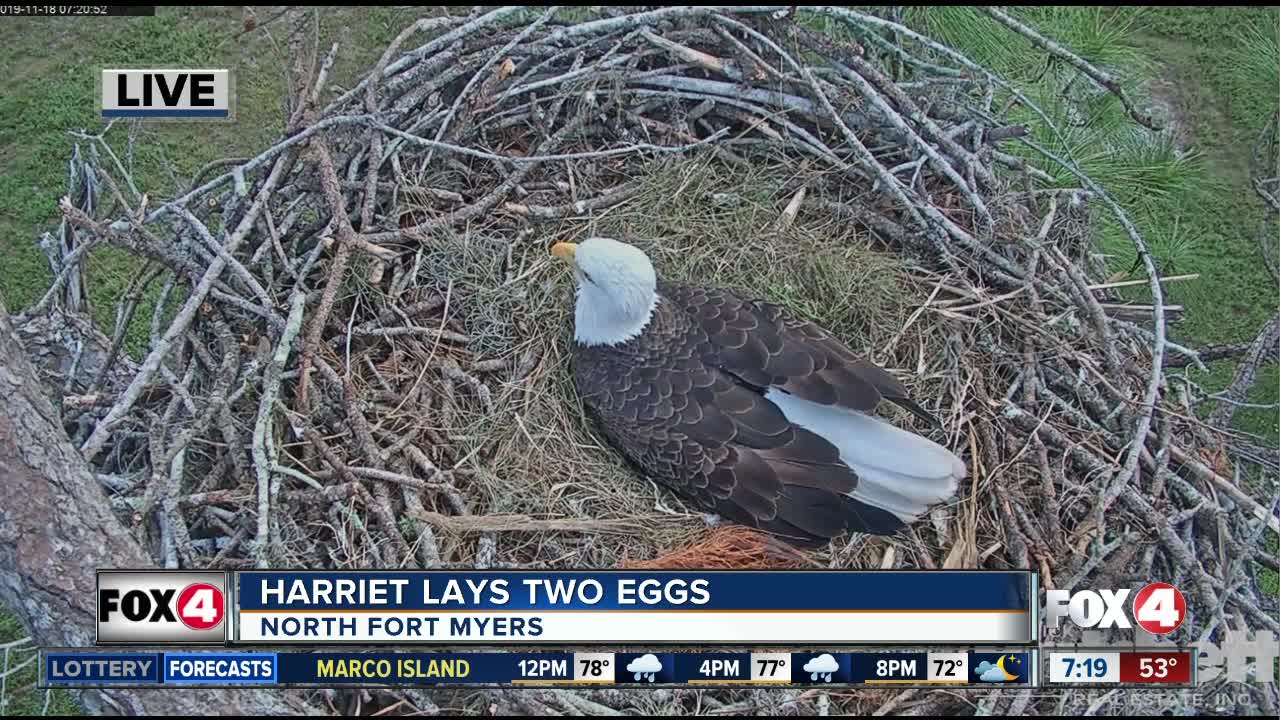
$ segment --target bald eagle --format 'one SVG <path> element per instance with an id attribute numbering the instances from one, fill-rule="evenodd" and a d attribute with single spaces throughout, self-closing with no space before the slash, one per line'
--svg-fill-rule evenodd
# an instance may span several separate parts
<path id="1" fill-rule="evenodd" d="M 931 507 L 952 497 L 967 471 L 964 463 L 945 447 L 872 415 L 883 398 L 936 425 L 936 419 L 909 397 L 903 385 L 885 370 L 857 356 L 829 332 L 777 304 L 744 297 L 726 288 L 659 279 L 649 258 L 635 245 L 595 236 L 580 243 L 555 243 L 550 252 L 572 266 L 576 287 L 572 365 L 575 386 L 588 412 L 609 440 L 637 469 L 706 512 L 768 532 L 803 546 L 820 545 L 848 531 L 892 536 Z"/>

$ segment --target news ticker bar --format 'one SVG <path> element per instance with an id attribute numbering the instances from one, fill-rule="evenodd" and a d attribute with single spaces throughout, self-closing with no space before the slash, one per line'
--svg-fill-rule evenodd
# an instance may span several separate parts
<path id="1" fill-rule="evenodd" d="M 217 685 L 234 687 L 289 686 L 569 686 L 590 684 L 632 687 L 679 686 L 888 686 L 1040 687 L 1101 685 L 1145 687 L 1192 687 L 1195 682 L 1195 655 L 1191 652 L 1098 651 L 1046 652 L 1021 648 L 1005 652 L 967 649 L 917 651 L 807 652 L 398 652 L 154 650 L 42 649 L 40 687 L 190 687 Z M 1047 674 L 1040 664 L 1047 654 Z"/>
<path id="2" fill-rule="evenodd" d="M 1023 571 L 553 571 L 253 571 L 215 572 L 102 570 L 98 576 L 98 645 L 180 644 L 439 645 L 856 645 L 1033 645 L 1037 639 L 1036 575 Z"/>
<path id="3" fill-rule="evenodd" d="M 53 650 L 43 651 L 41 687 L 93 686 L 186 687 L 215 684 L 236 686 L 289 685 L 475 685 L 504 686 L 606 684 L 639 687 L 663 685 L 786 685 L 835 686 L 862 685 L 1036 685 L 1038 673 L 1035 652 L 1020 649 L 1007 652 L 743 652 L 739 653 L 601 652 L 402 652 L 398 653 L 297 651 L 270 652 Z"/>

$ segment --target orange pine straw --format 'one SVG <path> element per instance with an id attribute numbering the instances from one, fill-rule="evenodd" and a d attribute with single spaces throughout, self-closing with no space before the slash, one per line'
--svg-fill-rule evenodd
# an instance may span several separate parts
<path id="1" fill-rule="evenodd" d="M 695 569 L 701 570 L 790 569 L 812 566 L 813 562 L 802 552 L 771 535 L 739 525 L 727 525 L 712 529 L 695 542 L 650 560 L 622 561 L 618 566 L 623 569 L 665 569 L 672 570 Z"/>

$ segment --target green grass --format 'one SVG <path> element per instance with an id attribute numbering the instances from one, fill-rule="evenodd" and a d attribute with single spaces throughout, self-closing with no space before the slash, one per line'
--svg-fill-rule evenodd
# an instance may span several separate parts
<path id="1" fill-rule="evenodd" d="M 963 6 L 917 7 L 907 9 L 905 20 L 931 37 L 963 52 L 975 62 L 998 71 L 1005 77 L 1017 83 L 1030 85 L 1042 82 L 1050 76 L 1063 83 L 1075 72 L 1058 61 L 1047 62 L 1044 54 L 1023 37 L 1007 30 L 980 10 Z M 1095 7 L 1043 7 L 1015 13 L 1019 18 L 1092 63 L 1134 71 L 1141 70 L 1147 59 L 1127 40 L 1138 19 L 1139 9 Z"/>
<path id="2" fill-rule="evenodd" d="M 55 228 L 57 199 L 66 192 L 67 160 L 76 141 L 87 151 L 89 142 L 72 137 L 68 131 L 100 132 L 106 126 L 95 116 L 96 71 L 103 66 L 207 66 L 232 68 L 236 83 L 236 119 L 232 122 L 119 122 L 106 137 L 142 191 L 159 198 L 185 187 L 198 169 L 216 158 L 254 155 L 277 138 L 283 125 L 284 49 L 288 28 L 278 24 L 245 37 L 234 37 L 242 26 L 240 10 L 229 8 L 164 8 L 153 18 L 71 19 L 14 19 L 0 28 L 0 68 L 10 80 L 0 102 L 0 241 L 0 291 L 11 311 L 20 311 L 38 300 L 52 278 L 46 260 L 34 243 L 41 233 Z M 367 8 L 359 10 L 330 10 L 320 15 L 321 54 L 335 41 L 341 45 L 330 81 L 342 85 L 369 66 L 413 14 L 410 10 Z M 108 334 L 114 328 L 115 304 L 139 266 L 132 258 L 109 247 L 91 252 L 88 268 L 91 312 Z M 150 303 L 139 311 L 127 337 L 127 349 L 135 355 L 145 347 Z M 148 300 L 153 301 L 164 280 L 153 283 Z M 136 201 L 120 183 L 130 203 Z"/>
<path id="3" fill-rule="evenodd" d="M 1206 177 L 1172 199 L 1185 204 L 1175 231 L 1191 242 L 1185 269 L 1203 274 L 1199 284 L 1173 288 L 1171 301 L 1184 303 L 1190 311 L 1179 332 L 1199 343 L 1249 341 L 1280 304 L 1280 291 L 1265 267 L 1256 241 L 1264 208 L 1250 185 L 1249 162 L 1258 135 L 1280 102 L 1280 11 L 1275 8 L 1148 8 L 1144 14 L 1144 30 L 1134 40 L 1149 55 L 1161 58 L 1175 90 L 1171 99 L 1203 157 Z M 1280 445 L 1280 412 L 1273 408 L 1241 408 L 1235 416 L 1235 428 L 1260 436 L 1265 444 Z M 1280 401 L 1280 365 L 1272 362 L 1261 370 L 1248 401 L 1263 406 Z M 1224 389 L 1234 375 L 1235 362 L 1212 362 L 1207 376 L 1197 378 L 1210 392 Z M 1280 576 L 1268 570 L 1258 573 L 1264 592 L 1280 596 Z M 1268 536 L 1269 551 L 1280 549 L 1280 538 Z"/>
<path id="4" fill-rule="evenodd" d="M 1189 312 L 1180 334 L 1199 342 L 1249 341 L 1280 303 L 1274 281 L 1266 271 L 1256 242 L 1264 207 L 1249 182 L 1249 161 L 1256 138 L 1280 100 L 1280 10 L 1267 8 L 1154 8 L 1145 13 L 1146 29 L 1137 39 L 1146 52 L 1161 57 L 1175 89 L 1173 101 L 1183 109 L 1190 134 L 1203 153 L 1209 178 L 1182 196 L 1188 225 L 1182 231 L 1200 237 L 1187 269 L 1203 273 L 1198 284 L 1173 289 L 1173 301 L 1188 305 Z M 1244 408 L 1237 414 L 1236 427 L 1260 436 L 1272 446 L 1280 442 L 1280 413 L 1273 409 Z M 1263 405 L 1280 401 L 1280 369 L 1274 363 L 1262 370 L 1250 400 Z M 1234 372 L 1233 362 L 1214 363 L 1204 385 L 1214 391 L 1225 387 Z"/>
<path id="5" fill-rule="evenodd" d="M 0 715 L 39 715 L 43 712 L 52 715 L 67 715 L 82 714 L 70 694 L 62 690 L 51 691 L 48 695 L 34 687 L 39 678 L 35 662 L 29 666 L 5 679 L 6 692 L 0 696 Z M 23 629 L 12 615 L 0 612 L 0 643 L 10 642 L 27 636 Z M 10 652 L 8 668 L 13 668 L 31 658 L 35 648 L 28 646 L 21 650 Z M 0 671 L 8 669 L 0 666 Z M 45 710 L 46 700 L 49 706 Z"/>
<path id="6" fill-rule="evenodd" d="M 1062 134 L 1047 132 L 1029 111 L 1015 111 L 1014 119 L 1030 123 L 1035 141 L 1071 158 L 1115 195 L 1144 234 L 1161 274 L 1201 273 L 1198 281 L 1169 284 L 1167 302 L 1185 306 L 1184 316 L 1169 329 L 1174 339 L 1193 346 L 1250 340 L 1279 305 L 1274 280 L 1265 269 L 1256 241 L 1264 209 L 1249 183 L 1249 159 L 1254 141 L 1280 96 L 1280 51 L 1276 42 L 1280 12 L 1273 8 L 1141 8 L 1056 7 L 1020 9 L 1015 13 L 1025 22 L 1120 78 L 1130 95 L 1166 109 L 1172 127 L 1158 135 L 1135 125 L 1115 96 L 1095 90 L 1061 62 L 1048 63 L 1025 39 L 1006 31 L 981 12 L 964 6 L 909 9 L 906 20 L 1009 78 L 1051 115 Z M 1101 213 L 1096 246 L 1107 257 L 1113 273 L 1133 270 L 1137 252 L 1118 224 Z M 1280 413 L 1266 409 L 1244 409 L 1237 415 L 1237 427 L 1280 444 Z M 1273 365 L 1265 369 L 1251 399 L 1260 405 L 1280 401 L 1280 371 Z M 1232 378 L 1233 362 L 1214 363 L 1209 373 L 1189 372 L 1210 391 L 1222 390 Z M 1062 184 L 1075 184 L 1067 171 L 1045 166 Z M 1126 296 L 1140 302 L 1149 292 L 1137 287 Z M 1010 150 L 1031 159 L 1035 152 L 1009 144 Z"/>

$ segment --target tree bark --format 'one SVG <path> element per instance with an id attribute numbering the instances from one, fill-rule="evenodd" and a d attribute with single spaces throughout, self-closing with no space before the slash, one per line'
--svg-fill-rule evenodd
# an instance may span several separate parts
<path id="1" fill-rule="evenodd" d="M 96 569 L 103 568 L 143 568 L 155 566 L 140 545 L 111 512 L 107 498 L 78 450 L 71 444 L 34 371 L 3 304 L 0 299 L 0 599 L 20 617 L 39 646 L 91 647 L 95 636 Z M 83 708 L 91 714 L 156 714 L 182 716 L 217 714 L 295 714 L 308 711 L 299 691 L 200 689 L 175 691 L 167 690 L 106 689 L 77 691 Z"/>

